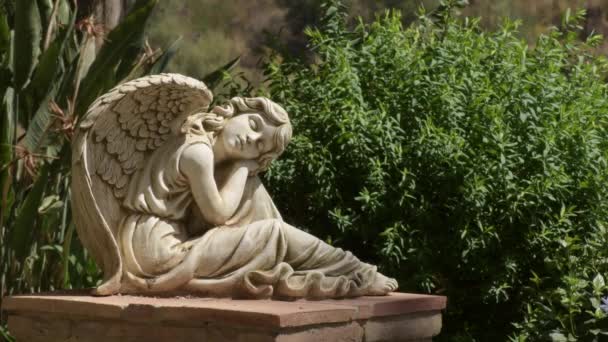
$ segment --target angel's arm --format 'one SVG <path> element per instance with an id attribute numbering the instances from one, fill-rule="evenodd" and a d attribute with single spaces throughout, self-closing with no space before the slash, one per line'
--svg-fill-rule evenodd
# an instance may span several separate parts
<path id="1" fill-rule="evenodd" d="M 218 225 L 224 224 L 229 218 L 233 216 L 240 203 L 244 190 L 249 171 L 247 167 L 243 165 L 239 165 L 231 169 L 226 181 L 221 190 L 218 187 L 214 177 L 214 162 L 213 153 L 207 145 L 203 144 L 194 144 L 187 147 L 182 153 L 179 164 L 181 172 L 186 176 L 190 184 L 191 190 L 196 203 L 204 217 L 208 221 L 213 224 Z"/>

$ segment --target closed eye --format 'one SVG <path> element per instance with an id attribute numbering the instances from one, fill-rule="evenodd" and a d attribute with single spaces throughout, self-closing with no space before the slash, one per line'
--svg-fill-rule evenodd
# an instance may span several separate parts
<path id="1" fill-rule="evenodd" d="M 258 122 L 252 118 L 249 119 L 249 124 L 252 130 L 257 131 L 258 131 L 260 127 L 259 126 Z"/>

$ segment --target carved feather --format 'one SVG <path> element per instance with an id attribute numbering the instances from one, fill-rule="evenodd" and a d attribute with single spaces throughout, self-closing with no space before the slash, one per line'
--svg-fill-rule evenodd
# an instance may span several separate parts
<path id="1" fill-rule="evenodd" d="M 127 174 L 122 174 L 119 179 L 116 183 L 116 188 L 124 188 L 127 183 L 128 179 L 129 179 Z"/>
<path id="2" fill-rule="evenodd" d="M 129 113 L 131 113 L 139 110 L 139 103 L 129 96 L 125 96 L 124 98 L 119 101 L 114 107 L 113 110 L 119 114 L 119 120 L 121 124 L 128 121 L 134 116 Z"/>
<path id="3" fill-rule="evenodd" d="M 127 128 L 130 135 L 131 136 L 133 137 L 137 137 L 137 135 L 139 128 L 142 124 L 144 124 L 143 120 L 139 119 L 140 120 L 135 121 L 131 126 Z"/>
<path id="4" fill-rule="evenodd" d="M 123 170 L 124 170 L 126 174 L 131 174 L 135 172 L 143 161 L 144 159 L 144 153 L 138 152 L 136 152 L 126 162 L 122 164 Z"/>
<path id="5" fill-rule="evenodd" d="M 138 139 L 136 143 L 136 149 L 141 152 L 146 151 L 147 147 L 147 140 L 145 139 Z"/>
<path id="6" fill-rule="evenodd" d="M 124 145 L 122 150 L 118 157 L 119 162 L 124 162 L 132 156 L 135 151 L 135 139 L 132 138 L 128 136 L 124 138 Z"/>
<path id="7" fill-rule="evenodd" d="M 73 215 L 80 238 L 98 264 L 104 270 L 104 283 L 93 292 L 98 295 L 107 295 L 119 292 L 123 273 L 121 255 L 116 237 L 118 233 L 118 223 L 125 214 L 121 199 L 126 196 L 137 171 L 142 169 L 154 150 L 170 137 L 176 131 L 161 129 L 166 126 L 164 120 L 168 120 L 171 127 L 175 127 L 174 122 L 178 117 L 180 121 L 194 109 L 205 111 L 212 100 L 212 94 L 202 82 L 178 74 L 162 74 L 139 78 L 117 86 L 95 100 L 83 116 L 75 132 L 72 148 L 72 177 Z M 157 128 L 153 131 L 154 139 L 139 136 L 140 129 L 150 132 L 148 126 Z M 167 112 L 158 112 L 159 103 L 165 104 Z M 153 121 L 148 123 L 144 115 L 149 114 Z M 174 101 L 174 106 L 166 106 L 170 101 Z"/>
<path id="8" fill-rule="evenodd" d="M 148 125 L 141 125 L 138 131 L 138 137 L 141 138 L 148 138 L 150 137 L 149 128 L 148 130 Z"/>
<path id="9" fill-rule="evenodd" d="M 125 187 L 121 187 L 123 188 L 114 188 L 114 196 L 117 198 L 121 198 L 125 197 L 127 192 L 127 188 Z"/>
<path id="10" fill-rule="evenodd" d="M 158 114 L 155 109 L 149 108 L 147 112 L 145 112 L 142 114 L 142 118 L 146 120 L 155 120 Z"/>
<path id="11" fill-rule="evenodd" d="M 107 181 L 111 184 L 115 184 L 122 174 L 122 168 L 120 164 L 114 159 L 116 158 L 111 158 L 110 163 L 108 170 L 108 177 Z"/>
<path id="12" fill-rule="evenodd" d="M 91 165 L 90 170 L 94 170 L 113 191 L 93 195 L 102 196 L 110 193 L 119 198 L 125 195 L 133 174 L 144 166 L 145 161 L 154 150 L 163 145 L 173 133 L 170 128 L 176 118 L 183 118 L 187 110 L 197 109 L 206 110 L 212 99 L 212 94 L 202 82 L 178 74 L 163 74 L 143 77 L 118 86 L 100 97 L 91 105 L 80 126 L 84 133 L 91 128 L 92 134 L 87 137 L 87 144 L 91 145 Z"/>
<path id="13" fill-rule="evenodd" d="M 114 141 L 119 135 L 122 131 L 116 121 L 111 122 L 111 126 L 106 135 L 106 140 L 109 141 Z"/>

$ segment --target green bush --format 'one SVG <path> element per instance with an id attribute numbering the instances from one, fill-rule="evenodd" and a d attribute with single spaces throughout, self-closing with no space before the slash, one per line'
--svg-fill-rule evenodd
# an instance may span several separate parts
<path id="1" fill-rule="evenodd" d="M 507 21 L 495 32 L 482 32 L 476 19 L 453 17 L 451 1 L 432 14 L 421 14 L 417 22 L 404 29 L 398 13 L 387 13 L 368 25 L 361 23 L 351 29 L 339 4 L 329 2 L 321 29 L 306 31 L 317 62 L 311 65 L 279 55 L 266 69 L 270 95 L 291 113 L 296 136 L 286 153 L 266 175 L 266 180 L 285 219 L 354 252 L 364 260 L 380 264 L 382 271 L 399 279 L 402 290 L 434 293 L 449 296 L 442 338 L 453 340 L 590 340 L 608 332 L 608 324 L 599 302 L 608 291 L 603 277 L 608 269 L 608 94 L 604 78 L 608 69 L 605 59 L 593 56 L 591 48 L 602 39 L 594 35 L 579 43 L 577 22 L 584 13 L 567 14 L 561 27 L 539 37 L 532 49 L 517 33 L 517 23 Z"/>

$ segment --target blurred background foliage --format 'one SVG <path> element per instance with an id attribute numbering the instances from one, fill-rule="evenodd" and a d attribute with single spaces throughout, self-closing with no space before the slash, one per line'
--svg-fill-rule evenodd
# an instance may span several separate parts
<path id="1" fill-rule="evenodd" d="M 321 0 L 259 0 L 255 1 L 243 0 L 224 1 L 218 0 L 185 0 L 177 2 L 160 2 L 148 27 L 151 46 L 166 47 L 181 35 L 180 53 L 169 63 L 168 70 L 187 73 L 194 76 L 204 75 L 237 57 L 242 57 L 237 69 L 244 72 L 247 78 L 255 84 L 262 82 L 261 62 L 271 48 L 278 48 L 293 55 L 313 57 L 306 47 L 307 41 L 304 31 L 305 26 L 317 26 L 322 15 Z M 547 32 L 553 26 L 559 26 L 563 14 L 567 9 L 586 8 L 587 14 L 582 24 L 584 28 L 580 35 L 585 36 L 593 32 L 601 34 L 608 34 L 608 0 L 469 0 L 469 6 L 460 10 L 462 16 L 481 17 L 481 28 L 496 29 L 504 16 L 522 21 L 518 32 L 533 45 L 538 34 Z M 440 0 L 346 0 L 344 3 L 352 23 L 359 15 L 367 22 L 373 20 L 376 14 L 386 9 L 399 9 L 402 14 L 402 22 L 406 25 L 414 21 L 419 7 L 424 6 L 429 12 L 438 7 Z M 602 43 L 600 49 L 605 52 L 606 44 Z"/>
<path id="2" fill-rule="evenodd" d="M 206 81 L 220 100 L 238 94 L 265 94 L 285 106 L 293 117 L 296 136 L 286 154 L 264 177 L 284 216 L 292 223 L 381 266 L 382 270 L 399 278 L 403 290 L 442 294 L 450 297 L 441 340 L 470 341 L 552 341 L 600 340 L 608 331 L 602 298 L 608 295 L 604 277 L 608 275 L 607 141 L 606 42 L 598 35 L 608 32 L 608 0 L 470 0 L 468 7 L 455 0 L 354 0 L 339 2 L 272 0 L 249 1 L 185 0 L 180 2 L 148 0 L 1 0 L 0 25 L 0 295 L 95 286 L 101 276 L 74 234 L 69 202 L 70 137 L 78 118 L 94 98 L 123 80 L 163 70 L 184 73 Z M 9 338 L 0 316 L 0 340 Z"/>

